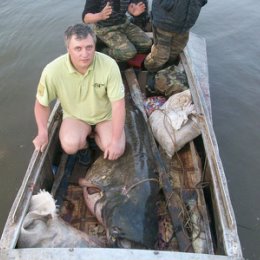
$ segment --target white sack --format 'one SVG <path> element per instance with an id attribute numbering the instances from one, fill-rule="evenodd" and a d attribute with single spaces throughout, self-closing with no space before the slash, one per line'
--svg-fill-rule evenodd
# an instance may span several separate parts
<path id="1" fill-rule="evenodd" d="M 172 96 L 163 104 L 159 110 L 156 110 L 150 115 L 149 120 L 153 133 L 154 137 L 165 151 L 168 156 L 172 157 L 174 153 L 182 148 L 186 144 L 195 138 L 200 134 L 200 130 L 197 123 L 196 116 L 196 112 L 193 104 L 191 98 L 190 90 L 186 90 L 182 92 Z"/>
<path id="2" fill-rule="evenodd" d="M 30 207 L 28 212 L 22 224 L 20 235 L 18 242 L 18 248 L 60 248 L 87 247 L 99 247 L 104 246 L 103 243 L 94 238 L 91 237 L 77 229 L 73 227 L 67 223 L 56 214 L 56 207 L 55 202 L 51 194 L 45 191 L 40 191 L 40 193 L 32 196 Z"/>

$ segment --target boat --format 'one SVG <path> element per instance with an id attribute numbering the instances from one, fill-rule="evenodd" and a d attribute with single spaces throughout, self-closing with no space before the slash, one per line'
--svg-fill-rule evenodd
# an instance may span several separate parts
<path id="1" fill-rule="evenodd" d="M 28 210 L 32 196 L 42 190 L 48 190 L 62 205 L 64 196 L 56 196 L 61 193 L 71 194 L 73 200 L 78 201 L 80 196 L 83 197 L 81 188 L 75 184 L 75 180 L 71 180 L 74 186 L 71 191 L 69 185 L 61 190 L 61 185 L 67 170 L 67 164 L 68 160 L 75 164 L 75 157 L 69 158 L 60 148 L 58 133 L 62 117 L 60 103 L 57 101 L 53 108 L 48 122 L 49 138 L 49 144 L 43 153 L 34 150 L 21 186 L 10 210 L 0 241 L 0 259 L 5 260 L 9 259 L 16 260 L 25 260 L 29 259 L 46 260 L 60 259 L 65 260 L 83 259 L 96 260 L 104 259 L 109 260 L 123 259 L 128 260 L 138 259 L 143 260 L 173 260 L 186 260 L 190 259 L 207 260 L 244 260 L 237 230 L 236 220 L 230 199 L 228 187 L 215 136 L 212 120 L 208 75 L 206 44 L 205 39 L 191 32 L 189 41 L 180 58 L 180 62 L 185 70 L 193 102 L 200 119 L 199 124 L 201 133 L 195 140 L 191 141 L 180 150 L 177 157 L 173 157 L 171 161 L 162 156 L 162 160 L 170 167 L 166 169 L 159 161 L 158 166 L 163 186 L 165 186 L 164 193 L 167 199 L 168 215 L 170 221 L 178 221 L 177 225 L 182 224 L 184 220 L 181 216 L 181 209 L 176 202 L 178 198 L 174 192 L 177 188 L 172 186 L 167 174 L 173 167 L 176 178 L 183 182 L 182 192 L 196 190 L 196 202 L 199 214 L 190 216 L 202 220 L 203 250 L 194 250 L 196 246 L 193 242 L 200 236 L 192 231 L 193 241 L 186 237 L 182 230 L 177 230 L 176 223 L 170 223 L 170 230 L 175 230 L 176 236 L 173 243 L 177 244 L 177 250 L 169 245 L 172 241 L 168 237 L 168 247 L 147 249 L 119 248 L 82 248 L 78 247 L 60 248 L 19 248 L 17 242 L 19 238 L 21 227 Z M 142 96 L 142 81 L 137 77 L 134 68 L 128 68 L 122 72 L 130 89 L 132 99 L 138 108 L 143 112 L 146 122 L 149 122 L 144 112 Z M 80 229 L 84 226 L 90 227 L 86 221 L 91 220 L 97 227 L 98 223 L 94 217 L 84 215 L 74 226 Z M 154 152 L 161 154 L 155 141 L 152 144 Z M 71 171 L 81 172 L 80 168 L 76 164 Z M 85 208 L 77 214 L 89 214 Z M 187 247 L 187 242 L 193 246 Z M 75 175 L 70 173 L 70 178 Z"/>

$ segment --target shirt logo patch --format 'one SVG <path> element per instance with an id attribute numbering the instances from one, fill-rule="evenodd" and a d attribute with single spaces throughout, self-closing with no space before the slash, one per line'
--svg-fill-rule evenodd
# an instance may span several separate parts
<path id="1" fill-rule="evenodd" d="M 105 85 L 106 84 L 98 83 L 94 83 L 94 87 L 97 88 L 104 87 Z"/>
<path id="2" fill-rule="evenodd" d="M 38 88 L 38 92 L 39 96 L 43 96 L 44 94 L 45 87 L 43 85 L 39 84 Z"/>

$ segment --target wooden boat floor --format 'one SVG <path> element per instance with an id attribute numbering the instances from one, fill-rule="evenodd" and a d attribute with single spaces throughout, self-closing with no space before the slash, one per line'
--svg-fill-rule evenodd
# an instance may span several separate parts
<path id="1" fill-rule="evenodd" d="M 84 232 L 89 235 L 97 237 L 105 242 L 106 240 L 106 235 L 104 227 L 97 221 L 96 217 L 92 215 L 92 214 L 87 207 L 84 200 L 82 188 L 78 184 L 79 178 L 84 178 L 87 172 L 88 167 L 81 165 L 77 160 L 71 174 L 67 178 L 68 187 L 62 199 L 62 203 L 59 209 L 59 214 L 63 219 L 74 227 Z"/>
<path id="2" fill-rule="evenodd" d="M 95 216 L 93 216 L 86 206 L 83 195 L 82 188 L 74 184 L 70 184 L 68 187 L 67 194 L 60 209 L 60 215 L 65 221 L 69 223 L 74 227 L 92 236 L 98 237 L 99 239 L 106 240 L 106 235 L 104 227 L 98 222 Z"/>

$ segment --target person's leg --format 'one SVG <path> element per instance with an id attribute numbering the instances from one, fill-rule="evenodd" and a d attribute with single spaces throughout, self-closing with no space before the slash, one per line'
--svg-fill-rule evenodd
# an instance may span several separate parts
<path id="1" fill-rule="evenodd" d="M 146 58 L 144 62 L 144 65 L 147 70 L 151 72 L 155 72 L 161 69 L 163 66 L 168 60 L 170 56 L 170 51 L 172 38 L 172 34 L 168 32 L 163 31 L 157 28 L 153 27 L 154 43 L 151 48 L 151 52 Z"/>
<path id="2" fill-rule="evenodd" d="M 104 121 L 97 124 L 95 130 L 95 140 L 97 144 L 102 151 L 105 151 L 106 147 L 110 144 L 112 137 L 112 121 Z M 119 141 L 119 146 L 124 147 L 125 147 L 126 138 L 125 137 L 125 132 L 123 131 L 122 135 Z"/>
<path id="3" fill-rule="evenodd" d="M 64 151 L 68 154 L 74 154 L 78 151 L 87 147 L 86 139 L 87 137 L 91 132 L 91 126 L 82 121 L 76 119 L 70 118 L 65 118 L 62 123 L 59 134 L 61 145 Z"/>
<path id="4" fill-rule="evenodd" d="M 172 42 L 171 44 L 170 57 L 169 61 L 172 63 L 179 57 L 179 55 L 183 50 L 187 44 L 189 37 L 189 32 L 186 32 L 181 34 L 177 33 L 173 33 Z"/>
<path id="5" fill-rule="evenodd" d="M 108 48 L 105 49 L 104 52 L 113 58 L 118 61 L 126 61 L 132 58 L 136 55 L 137 52 L 135 47 L 128 39 L 122 27 L 122 25 L 115 25 L 117 26 L 102 27 L 96 26 L 95 28 L 95 32 L 98 38 L 99 38 L 106 44 Z"/>
<path id="6" fill-rule="evenodd" d="M 125 32 L 127 36 L 128 39 L 133 43 L 136 48 L 138 53 L 145 53 L 149 52 L 152 45 L 152 40 L 148 37 L 150 36 L 146 35 L 144 31 L 140 28 L 132 23 L 131 23 L 128 21 L 125 25 Z"/>

